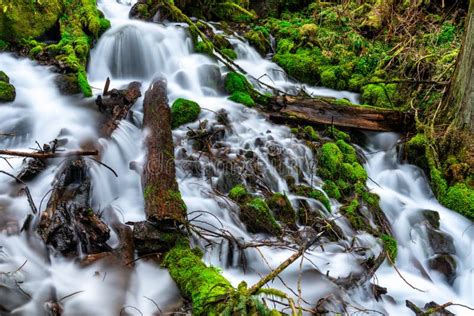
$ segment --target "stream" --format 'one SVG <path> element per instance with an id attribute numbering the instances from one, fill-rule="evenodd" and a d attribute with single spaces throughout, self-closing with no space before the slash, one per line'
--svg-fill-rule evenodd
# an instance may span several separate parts
<path id="1" fill-rule="evenodd" d="M 133 0 L 99 0 L 98 5 L 112 24 L 93 49 L 88 69 L 90 83 L 96 95 L 100 94 L 106 78 L 110 77 L 113 87 L 121 87 L 134 80 L 142 81 L 142 95 L 154 79 L 166 77 L 170 104 L 178 98 L 190 99 L 200 104 L 203 109 L 198 121 L 173 130 L 179 188 L 188 209 L 188 217 L 207 230 L 228 232 L 241 242 L 268 241 L 269 236 L 249 233 L 238 217 L 238 206 L 224 196 L 214 194 L 214 188 L 225 193 L 242 179 L 256 182 L 274 192 L 286 192 L 295 208 L 303 199 L 289 193 L 287 178 L 292 175 L 299 182 L 321 189 L 322 181 L 316 175 L 312 151 L 286 127 L 271 123 L 255 110 L 228 100 L 218 83 L 226 72 L 225 66 L 204 55 L 194 53 L 192 41 L 183 25 L 148 23 L 127 19 Z M 422 171 L 417 167 L 401 162 L 400 136 L 394 133 L 365 132 L 365 145 L 359 148 L 366 158 L 365 167 L 369 176 L 367 187 L 380 196 L 380 206 L 390 222 L 398 245 L 397 270 L 386 260 L 370 279 L 353 286 L 345 286 L 335 280 L 363 274 L 362 261 L 383 251 L 381 242 L 368 233 L 354 231 L 339 211 L 340 204 L 332 200 L 332 212 L 328 212 L 318 201 L 305 198 L 307 203 L 335 221 L 344 233 L 344 239 L 309 248 L 302 260 L 296 261 L 268 286 L 284 291 L 307 309 L 313 309 L 321 299 L 328 299 L 325 308 L 333 313 L 377 315 L 403 315 L 412 313 L 404 304 L 408 299 L 420 307 L 431 301 L 441 304 L 449 302 L 474 306 L 474 228 L 469 220 L 438 204 Z M 130 277 L 125 277 L 123 271 L 99 262 L 86 267 L 71 259 L 50 255 L 39 237 L 18 233 L 31 210 L 26 198 L 13 193 L 14 180 L 0 173 L 0 230 L 0 270 L 0 304 L 16 315 L 46 315 L 45 305 L 54 296 L 61 300 L 65 315 L 148 315 L 172 310 L 182 301 L 179 291 L 167 271 L 143 260 L 138 260 Z M 144 133 L 142 129 L 143 97 L 133 106 L 130 120 L 122 121 L 110 139 L 101 139 L 98 135 L 99 114 L 93 99 L 61 96 L 54 82 L 55 74 L 48 68 L 26 59 L 19 59 L 3 52 L 0 56 L 0 69 L 8 74 L 17 92 L 16 101 L 0 106 L 0 132 L 15 135 L 0 138 L 0 148 L 25 150 L 59 137 L 66 142 L 65 148 L 75 149 L 93 144 L 101 149 L 101 161 L 117 172 L 118 177 L 99 164 L 90 163 L 93 186 L 92 207 L 102 212 L 105 222 L 118 218 L 123 223 L 145 220 L 143 192 L 139 173 L 131 168 L 131 164 L 140 167 L 145 160 Z M 215 235 L 204 240 L 195 236 L 193 243 L 205 250 L 205 263 L 221 268 L 224 276 L 236 287 L 242 280 L 251 286 L 294 253 L 292 247 L 250 247 L 241 252 L 231 241 Z M 289 79 L 281 68 L 262 56 L 236 35 L 229 38 L 238 56 L 236 63 L 254 77 L 287 92 L 303 89 L 311 95 L 345 98 L 357 104 L 358 94 L 304 85 Z M 428 237 L 430 233 L 424 215 L 428 209 L 439 213 L 440 230 L 452 243 L 446 245 L 455 261 L 455 270 L 449 280 L 430 265 L 430 258 L 436 255 Z M 56 159 L 41 175 L 28 184 L 33 200 L 40 211 L 44 210 L 57 171 L 64 161 Z M 197 151 L 185 136 L 190 128 L 196 128 L 205 120 L 220 132 L 218 141 L 212 149 L 214 159 Z M 22 159 L 0 160 L 0 170 L 15 174 L 20 170 Z M 222 127 L 214 114 L 225 108 L 230 127 Z M 447 309 L 458 315 L 474 315 L 474 311 L 455 305 Z M 388 289 L 388 293 L 377 299 L 372 292 L 372 283 Z M 267 300 L 270 307 L 289 312 L 287 306 Z M 117 237 L 113 234 L 108 244 L 117 245 Z M 301 227 L 302 235 L 312 233 Z M 0 309 L 0 315 L 9 314 Z M 347 251 L 357 248 L 362 251 Z"/>

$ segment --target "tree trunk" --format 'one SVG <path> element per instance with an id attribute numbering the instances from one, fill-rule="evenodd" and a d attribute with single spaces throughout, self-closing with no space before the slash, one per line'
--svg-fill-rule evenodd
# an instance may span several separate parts
<path id="1" fill-rule="evenodd" d="M 414 120 L 411 114 L 393 110 L 372 108 L 352 105 L 338 105 L 335 99 L 325 98 L 309 98 L 287 97 L 272 97 L 270 103 L 270 110 L 269 119 L 276 123 L 289 124 L 314 125 L 331 125 L 348 128 L 352 128 L 375 131 L 407 131 L 414 127 Z"/>
<path id="2" fill-rule="evenodd" d="M 449 124 L 453 123 L 457 128 L 468 130 L 474 133 L 474 0 L 470 0 L 468 13 L 466 18 L 465 29 L 465 36 L 462 47 L 457 60 L 456 69 L 447 96 L 443 101 L 442 109 L 438 115 L 438 122 L 444 124 Z"/>
<path id="3" fill-rule="evenodd" d="M 182 200 L 180 195 L 176 178 L 174 156 L 174 148 L 171 129 L 171 113 L 168 102 L 165 80 L 159 80 L 154 82 L 146 93 L 144 101 L 144 115 L 143 124 L 147 131 L 147 136 L 145 142 L 147 150 L 147 155 L 142 178 L 145 203 L 145 210 L 148 220 L 152 222 L 172 222 L 183 223 L 185 219 L 186 207 Z"/>

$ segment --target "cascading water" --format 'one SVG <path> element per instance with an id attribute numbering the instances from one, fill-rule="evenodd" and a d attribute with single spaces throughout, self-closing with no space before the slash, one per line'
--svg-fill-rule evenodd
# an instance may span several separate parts
<path id="1" fill-rule="evenodd" d="M 188 128 L 197 128 L 199 121 L 173 131 L 176 149 L 178 183 L 191 219 L 199 216 L 199 225 L 211 231 L 225 229 L 242 243 L 266 240 L 266 236 L 249 233 L 236 215 L 238 208 L 230 201 L 213 193 L 215 188 L 226 192 L 233 184 L 236 173 L 276 192 L 286 192 L 295 206 L 302 199 L 289 193 L 286 175 L 294 176 L 299 181 L 320 189 L 321 181 L 315 175 L 312 151 L 300 141 L 294 138 L 288 128 L 271 124 L 256 111 L 227 100 L 218 83 L 226 69 L 208 57 L 193 53 L 192 42 L 183 26 L 175 24 L 161 25 L 128 20 L 128 12 L 133 1 L 101 0 L 98 5 L 112 22 L 112 28 L 104 34 L 92 53 L 88 76 L 93 87 L 102 87 L 108 76 L 115 87 L 138 79 L 145 90 L 154 78 L 165 77 L 168 83 L 168 95 L 171 103 L 178 98 L 187 98 L 198 102 L 204 110 L 199 119 L 221 132 L 218 144 L 211 149 L 213 155 L 201 155 L 186 138 Z M 307 251 L 303 260 L 294 263 L 269 285 L 297 299 L 300 290 L 302 306 L 311 310 L 321 298 L 331 298 L 335 312 L 400 315 L 407 314 L 406 298 L 421 306 L 430 301 L 473 305 L 473 230 L 469 221 L 437 204 L 420 170 L 413 166 L 399 163 L 396 146 L 399 136 L 391 133 L 374 134 L 366 134 L 366 169 L 371 179 L 366 185 L 381 197 L 380 205 L 390 221 L 399 245 L 398 270 L 409 283 L 423 292 L 410 287 L 387 262 L 383 264 L 370 281 L 388 289 L 388 294 L 379 301 L 373 296 L 368 279 L 359 286 L 347 289 L 333 280 L 363 273 L 360 263 L 369 256 L 377 256 L 382 250 L 380 243 L 368 233 L 355 233 L 337 211 L 337 202 L 333 202 L 333 212 L 329 213 L 315 200 L 307 199 L 311 206 L 318 209 L 342 228 L 345 238 Z M 54 297 L 61 299 L 66 314 L 115 315 L 123 313 L 150 315 L 158 312 L 156 305 L 164 312 L 179 304 L 179 292 L 166 271 L 139 259 L 132 274 L 97 263 L 85 268 L 68 259 L 48 256 L 42 241 L 14 233 L 30 211 L 26 198 L 13 196 L 11 179 L 1 174 L 0 227 L 10 227 L 0 234 L 0 304 L 19 314 L 33 315 L 44 313 L 43 305 Z M 145 155 L 141 125 L 143 115 L 141 100 L 132 108 L 132 121 L 123 121 L 109 140 L 97 138 L 98 113 L 88 103 L 77 98 L 60 96 L 53 84 L 53 73 L 29 60 L 19 60 L 7 54 L 0 54 L 0 68 L 8 73 L 17 89 L 17 100 L 1 107 L 0 131 L 16 136 L 0 138 L 1 147 L 28 149 L 33 139 L 43 143 L 59 137 L 67 139 L 67 148 L 77 148 L 90 142 L 99 143 L 102 161 L 118 173 L 118 179 L 109 170 L 91 163 L 93 182 L 93 206 L 104 211 L 106 218 L 117 218 L 122 222 L 144 220 L 143 195 L 139 174 L 130 168 L 131 162 L 141 166 Z M 237 251 L 236 245 L 217 237 L 209 237 L 216 245 L 206 250 L 205 261 L 222 268 L 224 276 L 236 285 L 243 280 L 252 285 L 295 252 L 288 247 L 261 247 Z M 235 36 L 229 38 L 238 55 L 237 63 L 251 75 L 282 90 L 292 92 L 304 88 L 309 94 L 346 98 L 355 103 L 358 95 L 303 85 L 290 80 L 278 66 L 262 57 L 241 39 Z M 432 256 L 423 217 L 425 209 L 440 213 L 441 231 L 452 237 L 457 269 L 450 283 L 427 263 Z M 61 161 L 57 161 L 28 186 L 37 205 L 48 192 Z M 9 160 L 14 170 L 4 161 L 0 161 L 2 170 L 19 171 L 21 159 Z M 223 126 L 214 113 L 226 109 L 229 123 Z M 460 315 L 468 315 L 470 310 L 457 306 L 448 309 Z M 354 246 L 367 249 L 362 253 L 346 251 Z M 229 172 L 224 163 L 229 162 L 234 172 Z M 204 240 L 195 239 L 196 243 L 204 247 Z M 213 157 L 226 157 L 224 162 Z M 349 304 L 342 310 L 342 301 Z M 246 265 L 242 266 L 244 253 Z M 273 159 L 277 154 L 279 163 Z"/>

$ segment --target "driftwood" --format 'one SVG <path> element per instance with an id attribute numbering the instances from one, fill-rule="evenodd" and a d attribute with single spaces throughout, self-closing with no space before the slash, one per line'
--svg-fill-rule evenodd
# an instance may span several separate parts
<path id="1" fill-rule="evenodd" d="M 65 255 L 76 255 L 81 252 L 87 254 L 109 251 L 110 249 L 106 242 L 109 239 L 110 233 L 108 226 L 95 214 L 90 205 L 91 181 L 87 166 L 82 158 L 75 158 L 68 161 L 59 176 L 53 188 L 46 210 L 41 214 L 40 221 L 37 228 L 38 233 L 46 243 Z"/>
<path id="2" fill-rule="evenodd" d="M 176 178 L 174 156 L 174 148 L 171 129 L 171 113 L 168 105 L 168 101 L 166 89 L 166 81 L 162 80 L 156 80 L 145 94 L 144 105 L 144 114 L 143 125 L 147 130 L 147 134 L 145 142 L 147 150 L 146 165 L 145 163 L 142 179 L 143 190 L 145 199 L 145 210 L 148 220 L 152 222 L 172 222 L 183 223 L 185 219 L 185 206 L 181 198 Z"/>
<path id="3" fill-rule="evenodd" d="M 399 111 L 352 105 L 350 106 L 337 104 L 335 99 L 327 98 L 309 98 L 282 96 L 279 96 L 270 98 L 270 103 L 268 109 L 270 112 L 268 116 L 270 120 L 276 123 L 283 124 L 312 125 L 332 125 L 347 128 L 351 128 L 375 131 L 403 131 L 410 130 L 414 125 L 414 117 L 410 114 Z"/>
<path id="4" fill-rule="evenodd" d="M 104 114 L 104 120 L 100 132 L 100 136 L 107 138 L 111 136 L 113 132 L 118 126 L 120 121 L 126 118 L 130 110 L 140 96 L 141 97 L 141 82 L 131 82 L 126 89 L 121 90 L 115 89 L 109 90 L 110 80 L 108 79 L 104 88 L 103 96 L 97 96 L 96 103 L 100 112 Z"/>

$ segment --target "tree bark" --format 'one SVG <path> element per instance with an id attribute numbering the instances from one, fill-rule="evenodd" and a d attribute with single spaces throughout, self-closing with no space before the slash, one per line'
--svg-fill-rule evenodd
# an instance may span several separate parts
<path id="1" fill-rule="evenodd" d="M 87 254 L 94 253 L 98 253 L 111 250 L 106 243 L 110 236 L 109 229 L 107 226 L 92 209 L 90 205 L 90 196 L 92 188 L 89 172 L 84 160 L 80 158 L 78 159 L 72 159 L 67 162 L 53 188 L 51 196 L 46 209 L 41 215 L 39 224 L 37 228 L 38 234 L 41 236 L 45 243 L 50 245 L 64 255 L 76 255 L 81 252 Z"/>
<path id="2" fill-rule="evenodd" d="M 142 178 L 145 203 L 145 210 L 148 220 L 154 222 L 164 222 L 168 221 L 182 223 L 185 221 L 185 217 L 186 207 L 181 198 L 176 178 L 174 155 L 174 148 L 171 129 L 171 112 L 168 104 L 166 80 L 157 80 L 150 87 L 146 93 L 144 101 L 144 115 L 143 124 L 146 129 L 147 135 L 145 142 L 147 150 L 147 155 Z"/>
<path id="3" fill-rule="evenodd" d="M 109 138 L 122 120 L 125 120 L 130 110 L 140 96 L 141 97 L 141 82 L 131 82 L 126 89 L 122 90 L 113 89 L 109 92 L 108 87 L 111 81 L 108 81 L 104 89 L 104 93 L 102 96 L 98 96 L 96 100 L 100 112 L 104 113 L 105 118 L 100 131 L 100 137 Z"/>
<path id="4" fill-rule="evenodd" d="M 276 123 L 289 124 L 314 125 L 332 125 L 347 128 L 353 128 L 374 131 L 402 131 L 406 132 L 414 127 L 414 119 L 411 114 L 393 110 L 381 109 L 352 105 L 338 105 L 335 99 L 325 98 L 305 98 L 284 96 L 282 97 L 272 97 L 270 103 L 270 108 L 269 119 Z"/>
<path id="5" fill-rule="evenodd" d="M 474 0 L 470 0 L 468 13 L 466 18 L 465 27 L 465 35 L 460 53 L 457 60 L 455 72 L 448 93 L 443 101 L 442 108 L 437 117 L 437 123 L 448 124 L 452 123 L 458 128 L 468 130 L 474 133 Z"/>

